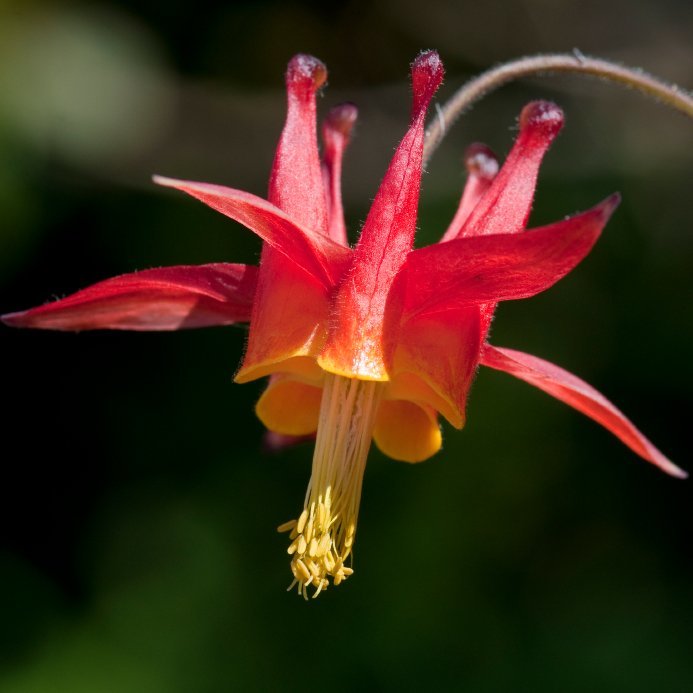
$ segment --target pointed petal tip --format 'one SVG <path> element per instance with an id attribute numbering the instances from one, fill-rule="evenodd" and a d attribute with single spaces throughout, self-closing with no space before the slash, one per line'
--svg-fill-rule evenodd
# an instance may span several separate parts
<path id="1" fill-rule="evenodd" d="M 683 480 L 687 479 L 689 475 L 687 472 L 678 467 L 672 463 L 669 463 L 672 465 L 669 467 L 664 469 L 667 473 L 676 478 Z"/>
<path id="2" fill-rule="evenodd" d="M 665 456 L 655 448 L 650 460 L 662 471 L 671 476 L 678 479 L 684 480 L 688 478 L 689 473 L 679 467 L 672 462 Z"/>
<path id="3" fill-rule="evenodd" d="M 0 321 L 7 326 L 12 327 L 23 327 L 23 322 L 22 318 L 25 314 L 25 312 L 14 312 L 12 313 L 8 313 L 0 316 Z"/>
<path id="4" fill-rule="evenodd" d="M 413 102 L 413 112 L 415 117 L 419 115 L 422 110 L 425 109 L 436 91 L 442 82 L 444 75 L 444 69 L 442 61 L 437 51 L 433 50 L 428 50 L 420 53 L 412 64 L 412 77 L 414 101 Z"/>
<path id="5" fill-rule="evenodd" d="M 522 110 L 519 119 L 520 130 L 531 129 L 551 140 L 559 133 L 564 123 L 564 115 L 562 109 L 554 103 L 547 101 L 534 101 L 526 105 Z"/>
<path id="6" fill-rule="evenodd" d="M 326 117 L 324 122 L 325 128 L 338 132 L 347 138 L 350 134 L 358 115 L 358 110 L 355 104 L 350 102 L 346 102 L 337 105 L 331 108 Z"/>
<path id="7" fill-rule="evenodd" d="M 621 197 L 620 193 L 616 192 L 611 195 L 600 203 L 599 207 L 602 209 L 605 216 L 608 219 L 613 213 L 620 204 L 622 198 Z"/>
<path id="8" fill-rule="evenodd" d="M 473 174 L 485 180 L 492 180 L 497 174 L 499 170 L 499 162 L 494 152 L 486 145 L 482 143 L 472 143 L 466 150 L 464 156 L 464 164 L 469 174 Z"/>
<path id="9" fill-rule="evenodd" d="M 286 74 L 286 84 L 290 91 L 298 90 L 312 93 L 321 87 L 327 81 L 327 69 L 324 63 L 315 57 L 307 54 L 297 54 L 288 63 Z"/>
<path id="10" fill-rule="evenodd" d="M 152 181 L 156 184 L 165 187 L 170 187 L 175 188 L 179 187 L 182 181 L 157 174 L 152 174 Z"/>

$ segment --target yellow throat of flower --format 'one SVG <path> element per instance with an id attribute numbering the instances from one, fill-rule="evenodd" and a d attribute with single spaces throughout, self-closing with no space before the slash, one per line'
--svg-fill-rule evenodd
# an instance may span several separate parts
<path id="1" fill-rule="evenodd" d="M 288 589 L 298 585 L 298 592 L 307 598 L 307 588 L 312 585 L 315 589 L 314 597 L 329 586 L 329 577 L 336 586 L 354 572 L 346 563 L 351 554 L 355 537 L 363 477 L 373 431 L 375 417 L 385 383 L 361 380 L 326 373 L 311 474 L 303 509 L 297 520 L 292 520 L 280 526 L 277 531 L 290 531 L 291 544 L 288 549 L 294 580 Z"/>

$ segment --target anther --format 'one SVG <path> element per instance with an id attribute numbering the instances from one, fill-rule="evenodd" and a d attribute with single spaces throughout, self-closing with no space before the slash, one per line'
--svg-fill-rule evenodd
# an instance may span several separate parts
<path id="1" fill-rule="evenodd" d="M 307 509 L 304 509 L 299 517 L 297 524 L 297 530 L 299 534 L 302 533 L 307 521 L 308 517 L 308 513 Z"/>
<path id="2" fill-rule="evenodd" d="M 277 527 L 277 532 L 281 533 L 289 531 L 293 529 L 296 525 L 296 520 L 291 520 L 282 524 Z"/>
<path id="3" fill-rule="evenodd" d="M 307 543 L 304 535 L 300 535 L 297 540 L 297 551 L 301 556 L 305 553 L 307 547 Z"/>
<path id="4" fill-rule="evenodd" d="M 310 572 L 304 562 L 300 559 L 296 559 L 296 570 L 299 578 L 303 580 L 305 584 L 309 584 L 312 580 L 312 576 Z"/>

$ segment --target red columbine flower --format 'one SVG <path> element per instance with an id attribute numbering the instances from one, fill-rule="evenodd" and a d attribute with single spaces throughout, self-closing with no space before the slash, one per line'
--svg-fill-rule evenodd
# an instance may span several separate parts
<path id="1" fill-rule="evenodd" d="M 298 55 L 287 69 L 288 113 L 273 165 L 267 201 L 246 192 L 211 184 L 156 178 L 157 183 L 182 190 L 251 229 L 264 240 L 260 267 L 218 264 L 149 270 L 106 280 L 60 301 L 3 317 L 9 325 L 70 330 L 105 328 L 144 330 L 167 330 L 250 321 L 248 347 L 235 381 L 246 382 L 270 375 L 269 383 L 256 408 L 259 419 L 280 438 L 317 434 L 311 480 L 300 515 L 279 528 L 290 532 L 291 570 L 303 596 L 310 584 L 317 593 L 353 573 L 347 565 L 354 542 L 363 473 L 372 438 L 387 456 L 412 463 L 427 459 L 441 448 L 438 413 L 459 429 L 464 425 L 467 395 L 478 364 L 505 371 L 540 388 L 602 424 L 640 456 L 676 477 L 686 474 L 661 454 L 609 401 L 577 377 L 537 357 L 487 343 L 490 322 L 497 302 L 534 296 L 565 276 L 588 254 L 618 202 L 616 194 L 587 212 L 554 224 L 525 232 L 541 158 L 563 125 L 562 111 L 550 102 L 531 102 L 520 114 L 520 133 L 501 171 L 490 150 L 477 144 L 467 154 L 469 175 L 460 206 L 441 243 L 413 251 L 422 162 L 425 112 L 444 75 L 437 52 L 422 53 L 412 65 L 413 97 L 411 123 L 386 172 L 354 249 L 347 245 L 340 190 L 341 162 L 357 112 L 350 103 L 331 110 L 324 123 L 322 161 L 317 146 L 315 95 L 326 79 L 326 67 L 313 57 Z"/>

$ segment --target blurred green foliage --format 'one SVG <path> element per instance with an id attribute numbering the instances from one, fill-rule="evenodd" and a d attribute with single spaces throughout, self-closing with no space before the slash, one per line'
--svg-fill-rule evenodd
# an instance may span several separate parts
<path id="1" fill-rule="evenodd" d="M 5 415 L 0 568 L 0 691 L 10 693 L 149 693 L 329 689 L 511 691 L 675 691 L 693 688 L 690 487 L 646 466 L 597 426 L 543 395 L 498 373 L 481 372 L 472 393 L 466 431 L 445 430 L 445 451 L 422 466 L 398 465 L 373 452 L 367 469 L 353 579 L 309 604 L 283 591 L 290 579 L 284 539 L 273 528 L 298 510 L 309 474 L 310 446 L 275 455 L 261 453 L 262 429 L 251 411 L 261 386 L 231 384 L 246 336 L 242 327 L 171 334 L 53 334 L 3 330 Z M 344 173 L 350 230 L 355 233 L 407 119 L 406 65 L 421 47 L 439 47 L 449 70 L 443 97 L 475 71 L 519 54 L 573 48 L 642 66 L 673 80 L 690 80 L 691 11 L 688 3 L 504 2 L 265 2 L 139 3 L 0 3 L 0 298 L 3 312 L 31 306 L 110 275 L 161 264 L 257 260 L 260 245 L 241 228 L 190 201 L 155 189 L 148 177 L 154 172 L 222 182 L 262 194 L 283 115 L 282 71 L 293 52 L 314 52 L 329 65 L 332 79 L 320 108 L 347 98 L 358 101 L 362 115 Z M 583 376 L 615 401 L 676 463 L 692 468 L 685 430 L 691 409 L 691 124 L 657 106 L 602 85 L 565 78 L 513 86 L 481 103 L 455 130 L 431 163 L 422 198 L 420 244 L 436 241 L 452 214 L 462 181 L 459 159 L 466 142 L 482 139 L 505 155 L 518 109 L 530 98 L 552 97 L 566 108 L 569 123 L 543 169 L 533 219 L 537 225 L 587 207 L 618 189 L 625 199 L 595 251 L 576 272 L 542 296 L 500 308 L 494 327 L 494 342 L 545 356 Z"/>

